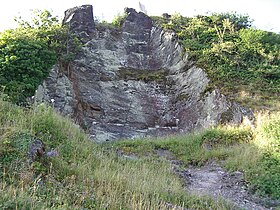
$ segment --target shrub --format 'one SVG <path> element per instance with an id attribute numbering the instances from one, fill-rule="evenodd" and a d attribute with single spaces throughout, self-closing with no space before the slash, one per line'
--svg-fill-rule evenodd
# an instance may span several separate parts
<path id="1" fill-rule="evenodd" d="M 162 27 L 174 30 L 177 34 L 180 41 L 191 59 L 195 60 L 197 65 L 205 69 L 212 82 L 211 87 L 218 88 L 225 94 L 229 95 L 237 99 L 238 93 L 245 90 L 249 93 L 247 99 L 257 96 L 268 99 L 272 99 L 279 94 L 280 86 L 279 68 L 280 62 L 279 50 L 280 46 L 280 35 L 275 33 L 254 29 L 250 27 L 252 22 L 247 15 L 241 15 L 234 13 L 223 13 L 219 14 L 215 13 L 209 16 L 204 16 L 200 15 L 192 18 L 184 17 L 178 14 L 174 15 L 168 19 L 158 17 L 154 18 Z M 239 100 L 245 102 L 244 97 Z"/>
<path id="2" fill-rule="evenodd" d="M 120 28 L 122 25 L 124 20 L 127 16 L 127 13 L 120 14 L 119 12 L 118 16 L 117 14 L 112 21 L 112 25 L 118 28 Z"/>
<path id="3" fill-rule="evenodd" d="M 36 11 L 34 15 L 33 22 L 27 22 L 20 19 L 16 19 L 20 26 L 19 28 L 11 30 L 7 30 L 1 33 L 0 34 L 0 86 L 5 87 L 4 91 L 9 96 L 7 97 L 10 101 L 18 103 L 23 103 L 27 97 L 32 96 L 40 83 L 46 78 L 51 68 L 58 60 L 58 58 L 64 58 L 67 53 L 66 44 L 68 38 L 67 28 L 58 23 L 58 19 L 52 16 L 51 13 L 45 10 L 46 11 Z"/>

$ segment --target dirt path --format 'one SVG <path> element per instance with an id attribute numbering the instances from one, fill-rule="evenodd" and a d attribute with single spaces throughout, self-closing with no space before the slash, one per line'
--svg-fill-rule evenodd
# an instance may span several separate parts
<path id="1" fill-rule="evenodd" d="M 192 193 L 200 195 L 210 195 L 218 199 L 220 197 L 232 203 L 237 207 L 245 209 L 252 209 L 257 210 L 268 209 L 261 205 L 257 203 L 261 202 L 259 201 L 256 202 L 256 198 L 253 198 L 245 189 L 245 183 L 243 178 L 243 174 L 240 172 L 235 172 L 230 174 L 226 172 L 220 167 L 211 162 L 210 164 L 204 166 L 200 168 L 188 168 L 186 172 L 187 172 L 188 177 L 185 177 L 189 183 L 187 190 Z"/>
<path id="2" fill-rule="evenodd" d="M 169 151 L 165 150 L 158 150 L 157 153 L 158 155 L 167 159 L 171 162 L 174 172 L 184 180 L 185 186 L 187 191 L 194 194 L 201 195 L 207 195 L 213 197 L 217 199 L 221 198 L 231 203 L 238 209 L 254 210 L 258 210 L 275 209 L 273 208 L 267 208 L 261 204 L 264 202 L 259 198 L 255 197 L 246 191 L 246 184 L 243 178 L 243 174 L 239 172 L 228 173 L 222 168 L 214 162 L 206 164 L 206 165 L 199 168 L 193 167 L 183 168 L 181 162 L 174 159 L 172 155 Z"/>

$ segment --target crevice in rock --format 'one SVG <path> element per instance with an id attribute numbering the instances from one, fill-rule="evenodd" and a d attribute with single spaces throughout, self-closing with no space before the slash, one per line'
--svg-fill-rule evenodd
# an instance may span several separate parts
<path id="1" fill-rule="evenodd" d="M 188 60 L 188 55 L 178 41 L 174 31 L 164 30 L 154 25 L 152 19 L 143 13 L 139 13 L 132 9 L 126 9 L 127 15 L 120 29 L 110 27 L 100 30 L 98 23 L 94 23 L 91 5 L 86 5 L 67 10 L 64 23 L 70 25 L 70 32 L 76 34 L 84 44 L 81 50 L 70 64 L 61 65 L 61 73 L 54 72 L 58 69 L 53 69 L 50 75 L 46 80 L 40 90 L 41 99 L 48 102 L 52 99 L 56 99 L 52 105 L 63 114 L 71 116 L 83 128 L 93 136 L 97 142 L 127 138 L 134 138 L 148 136 L 161 136 L 207 128 L 224 121 L 232 123 L 240 123 L 245 115 L 251 112 L 242 112 L 243 108 L 236 104 L 230 102 L 217 90 L 206 91 L 210 82 L 204 70 L 195 66 L 193 61 Z"/>

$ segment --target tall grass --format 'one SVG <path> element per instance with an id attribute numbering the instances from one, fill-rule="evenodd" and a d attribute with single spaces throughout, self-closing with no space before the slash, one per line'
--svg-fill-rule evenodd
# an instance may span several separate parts
<path id="1" fill-rule="evenodd" d="M 181 181 L 173 173 L 168 161 L 150 156 L 146 157 L 140 157 L 136 160 L 127 159 L 119 156 L 113 151 L 89 141 L 84 133 L 68 119 L 63 118 L 55 113 L 53 109 L 41 104 L 30 109 L 24 109 L 0 100 L 0 209 L 173 209 L 181 207 L 196 209 L 231 209 L 230 205 L 221 200 L 217 201 L 207 197 L 198 197 L 186 193 Z M 30 144 L 39 139 L 45 143 L 46 151 L 55 150 L 59 155 L 55 157 L 44 156 L 31 162 L 28 152 Z"/>
<path id="2" fill-rule="evenodd" d="M 279 171 L 279 146 L 280 114 L 276 113 L 272 115 L 264 114 L 260 115 L 254 128 L 245 126 L 234 127 L 230 126 L 219 127 L 207 130 L 203 132 L 189 135 L 172 136 L 159 139 L 144 139 L 116 142 L 103 145 L 97 145 L 89 140 L 85 134 L 69 120 L 57 115 L 51 108 L 41 104 L 30 109 L 24 109 L 0 100 L 0 209 L 7 209 L 102 209 L 173 209 L 180 207 L 195 209 L 229 209 L 234 207 L 220 200 L 214 200 L 208 197 L 200 197 L 186 193 L 182 182 L 172 171 L 170 163 L 166 160 L 157 156 L 158 149 L 168 150 L 173 154 L 174 158 L 182 161 L 186 166 L 190 164 L 199 166 L 214 160 L 221 163 L 229 170 L 238 170 L 243 171 L 251 190 L 261 195 L 279 199 Z M 29 146 L 36 138 L 44 142 L 47 151 L 54 150 L 58 152 L 58 157 L 48 157 L 44 156 L 32 162 L 28 154 Z M 117 150 L 127 154 L 136 154 L 137 158 L 127 158 L 117 155 Z"/>
<path id="3" fill-rule="evenodd" d="M 149 155 L 156 156 L 158 148 L 171 151 L 175 158 L 182 161 L 187 166 L 190 164 L 199 166 L 213 160 L 218 162 L 230 171 L 240 171 L 244 172 L 245 179 L 249 185 L 249 190 L 262 196 L 280 200 L 280 112 L 271 114 L 266 114 L 262 113 L 257 116 L 256 125 L 250 126 L 244 124 L 239 126 L 222 126 L 210 129 L 199 133 L 188 135 L 171 136 L 166 138 L 152 139 L 129 141 L 128 140 L 115 143 L 113 146 L 116 150 L 120 150 L 128 154 L 132 153 L 144 156 Z"/>

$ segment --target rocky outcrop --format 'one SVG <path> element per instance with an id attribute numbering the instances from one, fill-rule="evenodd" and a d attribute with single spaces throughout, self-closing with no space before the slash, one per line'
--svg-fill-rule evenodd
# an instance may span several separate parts
<path id="1" fill-rule="evenodd" d="M 95 24 L 94 25 L 93 9 L 91 5 L 84 5 L 80 7 L 76 7 L 66 10 L 65 13 L 64 17 L 63 22 L 64 25 L 69 24 L 69 28 L 71 32 L 76 33 L 87 33 L 87 35 L 88 35 L 94 32 L 94 28 Z"/>
<path id="2" fill-rule="evenodd" d="M 58 65 L 54 67 L 49 77 L 37 91 L 37 98 L 43 101 L 52 101 L 54 107 L 60 112 L 71 117 L 87 131 L 93 139 L 99 142 L 125 138 L 135 138 L 145 136 L 153 136 L 166 135 L 181 132 L 187 132 L 215 125 L 223 121 L 240 123 L 246 110 L 234 103 L 229 102 L 218 90 L 206 92 L 209 81 L 205 72 L 193 64 L 178 42 L 176 35 L 173 31 L 163 30 L 154 25 L 152 19 L 143 13 L 138 13 L 133 9 L 126 9 L 126 16 L 120 29 L 105 27 L 94 23 L 91 6 L 84 6 L 71 9 L 66 12 L 64 23 L 70 24 L 70 31 L 79 35 L 84 45 L 81 51 L 67 69 L 62 69 Z"/>

